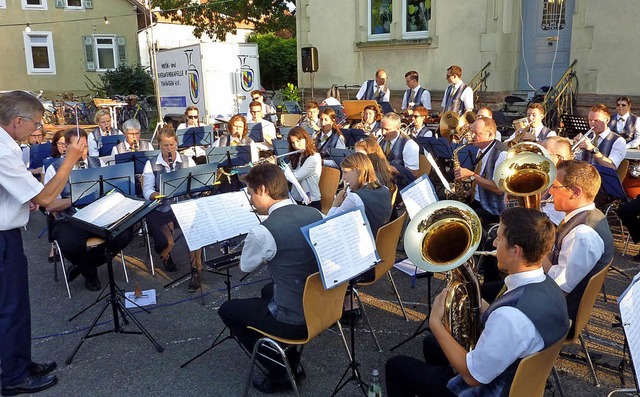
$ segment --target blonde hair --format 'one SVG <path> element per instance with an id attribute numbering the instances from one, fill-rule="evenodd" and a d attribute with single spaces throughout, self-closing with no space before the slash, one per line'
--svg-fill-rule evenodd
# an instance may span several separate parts
<path id="1" fill-rule="evenodd" d="M 378 183 L 376 174 L 372 163 L 368 156 L 362 153 L 356 152 L 344 158 L 341 163 L 340 166 L 343 170 L 348 169 L 357 171 L 358 177 L 358 186 L 353 188 L 355 190 L 360 189 L 365 187 L 374 189 L 380 187 L 380 183 Z"/>

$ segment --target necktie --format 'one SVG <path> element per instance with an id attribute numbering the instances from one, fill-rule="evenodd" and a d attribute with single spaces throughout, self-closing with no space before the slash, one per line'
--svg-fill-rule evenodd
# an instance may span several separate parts
<path id="1" fill-rule="evenodd" d="M 388 156 L 391 150 L 391 143 L 390 141 L 386 141 L 386 145 L 384 153 L 385 153 L 385 156 Z"/>
<path id="2" fill-rule="evenodd" d="M 409 100 L 409 103 L 413 103 L 415 99 L 416 92 L 415 94 L 415 92 L 412 88 Z"/>
<path id="3" fill-rule="evenodd" d="M 507 290 L 507 286 L 508 285 L 504 284 L 500 291 L 498 293 L 495 299 L 496 300 L 502 296 Z"/>
<path id="4" fill-rule="evenodd" d="M 379 97 L 381 93 L 381 88 L 382 87 L 378 86 L 376 91 L 374 95 L 375 98 Z"/>
<path id="5" fill-rule="evenodd" d="M 239 144 L 240 143 L 234 140 L 232 140 L 230 145 L 233 146 L 238 146 Z"/>
<path id="6" fill-rule="evenodd" d="M 600 139 L 600 135 L 596 135 L 595 139 L 593 143 L 594 146 L 597 147 L 598 147 Z"/>

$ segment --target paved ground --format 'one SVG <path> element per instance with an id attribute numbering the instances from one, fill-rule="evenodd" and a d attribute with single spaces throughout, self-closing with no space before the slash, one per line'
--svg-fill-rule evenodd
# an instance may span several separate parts
<path id="1" fill-rule="evenodd" d="M 59 367 L 56 372 L 60 384 L 38 395 L 43 396 L 106 396 L 123 395 L 142 396 L 175 395 L 230 396 L 241 395 L 250 362 L 234 341 L 227 341 L 183 369 L 179 368 L 181 364 L 209 346 L 223 326 L 215 311 L 226 298 L 222 277 L 211 274 L 204 275 L 204 295 L 188 293 L 186 281 L 168 289 L 162 287 L 175 276 L 187 271 L 187 259 L 183 240 L 177 244 L 175 257 L 179 265 L 179 273 L 166 274 L 161 268 L 152 277 L 140 237 L 135 237 L 125 252 L 130 282 L 126 284 L 120 262 L 114 264 L 115 277 L 119 286 L 131 292 L 138 282 L 142 289 L 156 289 L 159 304 L 151 308 L 151 314 L 136 311 L 136 316 L 164 349 L 160 354 L 144 336 L 111 333 L 88 340 L 81 347 L 70 366 L 64 362 L 103 306 L 102 302 L 71 322 L 68 318 L 97 299 L 98 293 L 85 290 L 81 277 L 71 284 L 72 299 L 68 299 L 63 281 L 54 282 L 52 266 L 46 261 L 48 254 L 46 235 L 38 238 L 45 224 L 43 214 L 35 213 L 23 235 L 30 267 L 31 299 L 33 318 L 33 355 L 36 360 L 57 360 Z M 421 355 L 421 338 L 414 339 L 392 353 L 389 349 L 412 334 L 426 314 L 426 280 L 419 280 L 413 289 L 409 277 L 394 270 L 395 278 L 410 315 L 408 322 L 397 314 L 397 306 L 391 289 L 385 280 L 362 290 L 375 331 L 385 351 L 378 353 L 369 332 L 363 325 L 356 328 L 356 354 L 366 381 L 370 379 L 371 370 L 378 367 L 383 375 L 385 361 L 396 354 Z M 301 385 L 301 394 L 309 396 L 329 396 L 348 363 L 336 332 L 326 332 L 308 345 L 302 359 L 308 377 Z M 600 294 L 589 328 L 588 345 L 594 356 L 600 356 L 599 360 L 616 368 L 620 361 L 623 338 L 620 329 L 610 328 L 617 310 L 615 299 L 629 282 L 617 272 L 610 272 L 606 282 L 607 303 Z M 597 367 L 602 387 L 596 388 L 586 365 L 562 359 L 557 364 L 567 396 L 604 396 L 621 385 L 617 370 Z M 233 297 L 255 296 L 269 276 L 264 269 L 241 281 L 239 269 L 233 269 Z M 614 264 L 628 275 L 637 274 L 640 265 L 620 255 L 622 247 L 617 234 L 618 253 Z M 113 328 L 109 309 L 99 323 L 98 330 L 105 331 Z M 339 395 L 362 395 L 353 383 L 346 386 Z M 434 295 L 445 285 L 441 276 L 433 282 Z M 104 265 L 99 271 L 103 285 L 107 279 L 107 270 Z M 627 366 L 624 376 L 628 386 L 633 380 Z M 564 350 L 578 352 L 578 344 Z M 633 256 L 639 249 L 632 245 L 630 251 Z M 136 330 L 132 324 L 125 329 Z M 209 250 L 210 257 L 216 253 Z M 252 390 L 251 395 L 260 394 Z"/>

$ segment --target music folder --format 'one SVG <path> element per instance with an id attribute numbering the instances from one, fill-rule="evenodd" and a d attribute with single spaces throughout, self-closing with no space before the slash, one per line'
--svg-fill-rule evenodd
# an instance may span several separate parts
<path id="1" fill-rule="evenodd" d="M 434 188 L 428 176 L 425 174 L 418 178 L 403 189 L 400 192 L 408 214 L 411 219 L 422 209 L 429 205 L 438 201 L 438 199 Z"/>
<path id="2" fill-rule="evenodd" d="M 45 142 L 45 143 L 34 145 L 29 145 L 29 168 L 32 169 L 38 168 L 43 166 L 44 159 L 51 155 L 52 146 L 51 142 Z M 43 170 L 46 172 L 46 169 Z"/>
<path id="3" fill-rule="evenodd" d="M 318 263 L 322 281 L 325 289 L 333 288 L 352 279 L 368 270 L 381 261 L 376 249 L 375 241 L 365 214 L 364 207 L 358 207 L 347 212 L 322 219 L 300 229 L 311 247 Z"/>
<path id="4" fill-rule="evenodd" d="M 629 200 L 627 196 L 623 186 L 615 170 L 611 168 L 595 164 L 595 167 L 598 171 L 601 177 L 601 189 L 608 195 L 622 200 L 626 202 Z"/>
<path id="5" fill-rule="evenodd" d="M 262 124 L 258 122 L 259 123 L 253 123 L 249 122 L 248 124 L 247 122 L 248 133 L 249 137 L 255 142 L 263 142 L 264 138 Z"/>
<path id="6" fill-rule="evenodd" d="M 634 370 L 634 379 L 636 383 L 637 392 L 639 388 L 638 381 L 640 377 L 640 366 L 634 364 L 634 357 L 640 357 L 640 316 L 637 307 L 640 297 L 640 287 L 638 281 L 640 278 L 640 273 L 635 275 L 627 289 L 622 293 L 618 299 L 618 303 L 622 320 L 622 324 L 629 348 L 630 355 Z"/>

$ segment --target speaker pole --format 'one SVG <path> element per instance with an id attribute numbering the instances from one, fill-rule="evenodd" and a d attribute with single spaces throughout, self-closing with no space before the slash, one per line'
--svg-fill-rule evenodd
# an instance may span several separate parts
<path id="1" fill-rule="evenodd" d="M 315 101 L 314 90 L 314 83 L 315 73 L 313 72 L 311 72 L 311 96 L 312 96 L 311 100 L 314 101 Z"/>

